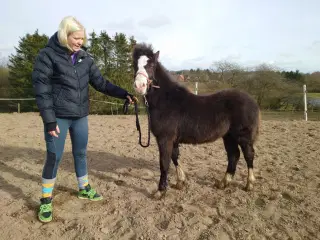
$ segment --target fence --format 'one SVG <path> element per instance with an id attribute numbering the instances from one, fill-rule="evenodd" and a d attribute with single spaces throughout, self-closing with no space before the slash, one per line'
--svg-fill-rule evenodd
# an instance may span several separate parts
<path id="1" fill-rule="evenodd" d="M 283 107 L 279 108 L 275 110 L 272 105 L 270 107 L 264 106 L 262 113 L 262 117 L 265 119 L 274 119 L 297 120 L 301 120 L 303 119 L 307 121 L 310 120 L 320 121 L 320 93 L 308 93 L 306 84 L 302 86 L 303 87 L 293 91 L 291 95 L 286 99 L 287 105 Z M 205 95 L 209 94 L 226 87 L 218 88 L 213 84 L 209 82 L 181 82 L 181 85 L 185 86 L 192 92 L 196 94 Z"/>
<path id="2" fill-rule="evenodd" d="M 16 112 L 20 113 L 25 112 L 38 112 L 38 108 L 34 97 L 33 88 L 0 88 L 0 113 L 9 113 Z M 114 115 L 123 114 L 123 108 L 124 100 L 110 97 L 103 94 L 91 88 L 89 94 L 90 98 L 89 104 L 91 114 L 103 114 Z M 144 114 L 146 109 L 140 103 L 139 108 L 139 113 Z M 134 108 L 131 104 L 128 109 L 128 114 L 134 114 Z M 24 96 L 26 97 L 19 97 Z"/>
<path id="3" fill-rule="evenodd" d="M 38 110 L 36 106 L 35 108 L 35 99 L 33 98 L 0 98 L 0 113 L 10 113 L 15 112 L 19 113 L 28 112 L 38 112 Z M 109 115 L 118 115 L 123 114 L 123 107 L 124 101 L 121 105 L 121 103 L 105 101 L 100 100 L 90 99 L 90 106 L 96 108 L 103 108 L 105 113 Z M 139 109 L 139 114 L 145 114 L 145 107 L 141 105 L 137 108 Z M 134 107 L 135 106 L 131 105 L 128 108 L 128 113 L 126 114 L 134 114 Z M 98 111 L 90 111 L 91 114 L 102 114 Z M 30 105 L 33 105 L 32 107 L 30 109 Z M 28 104 L 27 102 L 31 103 L 32 104 Z M 28 110 L 23 110 L 26 108 Z"/>
<path id="4" fill-rule="evenodd" d="M 263 119 L 303 120 L 320 121 L 320 112 L 318 106 L 320 106 L 320 99 L 311 97 L 309 97 L 305 85 L 299 94 L 298 92 L 298 101 L 301 102 L 301 107 L 288 109 L 286 108 L 274 110 L 266 108 L 263 109 L 262 114 Z M 97 114 L 116 115 L 123 114 L 123 105 L 125 101 L 113 98 L 109 98 L 96 91 L 90 91 L 90 114 Z M 5 96 L 10 96 L 9 92 L 4 89 L 0 89 L 0 113 L 23 112 L 38 112 L 38 109 L 35 103 L 35 98 L 31 97 L 23 98 L 18 98 L 2 97 Z M 182 82 L 181 84 L 187 87 L 192 92 L 196 94 L 203 95 L 209 94 L 214 92 L 214 89 L 209 87 L 207 83 L 199 82 Z M 140 99 L 139 110 L 139 114 L 146 114 L 142 99 Z M 128 114 L 134 114 L 134 108 L 132 104 L 129 109 Z"/>

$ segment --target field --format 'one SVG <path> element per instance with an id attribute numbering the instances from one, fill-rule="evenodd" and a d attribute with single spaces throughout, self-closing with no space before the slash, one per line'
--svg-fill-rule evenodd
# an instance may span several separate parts
<path id="1" fill-rule="evenodd" d="M 151 138 L 150 148 L 143 148 L 139 145 L 134 116 L 89 116 L 89 134 L 88 157 L 90 183 L 104 196 L 104 200 L 97 202 L 90 202 L 76 198 L 77 184 L 72 160 L 70 137 L 67 138 L 63 159 L 59 169 L 54 195 L 54 220 L 47 225 L 38 221 L 36 215 L 41 194 L 41 173 L 45 156 L 45 144 L 43 140 L 42 123 L 39 115 L 31 113 L 14 114 L 0 114 L 1 127 L 0 144 L 0 217 L 1 239 L 149 239 L 153 240 L 162 239 L 186 239 L 190 240 L 219 239 L 224 240 L 239 239 L 295 239 L 320 239 L 320 129 L 320 121 L 282 120 L 263 118 L 261 134 L 256 145 L 255 174 L 256 180 L 253 192 L 243 191 L 246 182 L 247 170 L 242 154 L 233 183 L 224 190 L 219 190 L 214 183 L 222 178 L 226 169 L 226 155 L 221 139 L 212 144 L 193 146 L 182 145 L 180 161 L 187 176 L 187 186 L 182 190 L 169 188 L 166 197 L 160 200 L 153 199 L 152 194 L 156 189 L 159 177 L 158 155 L 155 139 Z M 144 143 L 147 135 L 146 117 L 140 117 Z M 172 164 L 169 176 L 170 186 L 176 182 L 175 170 Z"/>

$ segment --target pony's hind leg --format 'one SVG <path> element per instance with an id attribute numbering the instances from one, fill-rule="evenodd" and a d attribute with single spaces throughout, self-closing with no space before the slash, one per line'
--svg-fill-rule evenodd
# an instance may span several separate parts
<path id="1" fill-rule="evenodd" d="M 227 153 L 227 157 L 228 161 L 227 170 L 224 177 L 220 182 L 218 186 L 220 189 L 224 189 L 230 183 L 234 176 L 236 171 L 236 167 L 240 157 L 240 152 L 237 141 L 230 135 L 228 134 L 223 137 L 223 140 L 225 148 L 225 149 Z"/>
<path id="2" fill-rule="evenodd" d="M 176 172 L 177 182 L 175 187 L 178 189 L 182 189 L 185 183 L 186 179 L 185 174 L 178 162 L 179 154 L 180 156 L 179 149 L 179 145 L 178 143 L 174 143 L 173 147 L 172 156 L 171 156 L 173 164 L 174 164 L 176 168 Z"/>
<path id="3" fill-rule="evenodd" d="M 252 141 L 241 141 L 240 144 L 243 154 L 247 164 L 248 169 L 247 184 L 245 189 L 248 191 L 250 191 L 253 189 L 253 185 L 255 180 L 253 169 L 253 163 L 255 151 L 253 145 Z"/>

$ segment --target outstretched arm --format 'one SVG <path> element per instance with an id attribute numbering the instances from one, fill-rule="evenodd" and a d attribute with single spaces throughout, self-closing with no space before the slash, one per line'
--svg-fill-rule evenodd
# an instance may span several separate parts
<path id="1" fill-rule="evenodd" d="M 53 108 L 52 90 L 51 79 L 53 72 L 52 62 L 45 52 L 42 50 L 38 55 L 35 61 L 33 70 L 32 75 L 33 88 L 35 93 L 36 103 L 38 107 L 43 121 L 47 128 L 47 131 L 50 131 L 56 129 L 56 117 Z"/>
<path id="2" fill-rule="evenodd" d="M 93 63 L 92 64 L 90 70 L 90 84 L 98 91 L 107 95 L 118 98 L 122 99 L 126 99 L 126 98 L 131 95 L 124 89 L 116 85 L 112 84 L 109 80 L 105 79 L 104 79 L 97 66 Z"/>

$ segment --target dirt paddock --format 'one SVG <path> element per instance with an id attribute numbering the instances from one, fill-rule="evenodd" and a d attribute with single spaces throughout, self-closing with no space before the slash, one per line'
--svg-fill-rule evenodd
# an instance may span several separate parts
<path id="1" fill-rule="evenodd" d="M 215 182 L 223 177 L 226 170 L 226 154 L 221 140 L 211 144 L 193 146 L 181 145 L 181 154 L 180 161 L 187 176 L 187 185 L 182 191 L 170 187 L 164 199 L 158 200 L 152 199 L 152 194 L 156 189 L 159 177 L 158 153 L 155 140 L 152 136 L 150 148 L 143 148 L 139 145 L 134 116 L 89 116 L 89 140 L 88 151 L 89 181 L 105 198 L 99 202 L 90 202 L 76 198 L 77 183 L 72 159 L 70 137 L 67 137 L 64 156 L 58 172 L 53 204 L 54 210 L 54 220 L 46 225 L 37 220 L 36 213 L 41 195 L 41 173 L 45 157 L 45 145 L 43 138 L 42 122 L 38 114 L 28 114 L 0 114 L 0 159 L 0 219 L 1 239 L 148 239 L 179 239 L 188 240 L 219 239 L 224 240 L 239 239 L 295 239 L 320 239 L 320 122 L 262 120 L 262 129 L 256 148 L 256 158 L 254 163 L 256 180 L 253 192 L 247 192 L 243 190 L 246 183 L 247 169 L 242 154 L 234 180 L 228 188 L 221 190 L 215 186 Z M 142 132 L 144 143 L 147 138 L 146 117 L 141 117 Z M 175 170 L 172 163 L 169 175 L 170 186 L 176 182 Z"/>

